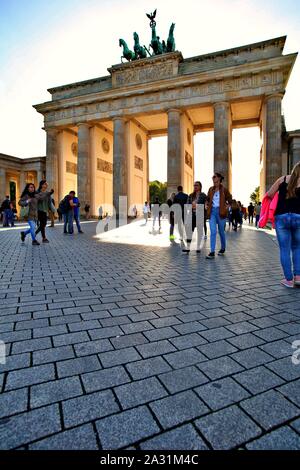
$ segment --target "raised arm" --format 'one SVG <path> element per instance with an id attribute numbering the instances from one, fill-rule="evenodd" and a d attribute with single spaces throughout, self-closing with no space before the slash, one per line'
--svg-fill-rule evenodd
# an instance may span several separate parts
<path id="1" fill-rule="evenodd" d="M 280 185 L 280 184 L 284 182 L 284 176 L 278 178 L 274 184 L 271 187 L 267 193 L 270 198 L 272 199 L 278 190 Z M 287 176 L 286 179 L 287 183 L 289 180 L 290 176 Z"/>

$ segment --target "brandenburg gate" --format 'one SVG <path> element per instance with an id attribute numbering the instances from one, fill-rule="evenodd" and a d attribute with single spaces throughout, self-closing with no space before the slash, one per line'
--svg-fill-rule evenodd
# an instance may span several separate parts
<path id="1" fill-rule="evenodd" d="M 191 192 L 194 178 L 194 136 L 197 132 L 214 131 L 214 170 L 222 173 L 225 177 L 225 184 L 231 189 L 232 160 L 231 151 L 232 129 L 259 125 L 261 133 L 261 166 L 260 175 L 261 195 L 284 172 L 282 161 L 282 101 L 290 74 L 298 54 L 283 54 L 286 36 L 257 43 L 184 59 L 181 53 L 175 50 L 175 42 L 171 47 L 151 56 L 117 64 L 108 69 L 109 75 L 102 77 L 49 89 L 52 100 L 33 107 L 44 116 L 44 126 L 47 136 L 46 177 L 60 199 L 72 189 L 77 191 L 82 205 L 90 203 L 92 215 L 97 215 L 99 206 L 113 203 L 118 211 L 119 196 L 128 195 L 128 207 L 141 204 L 148 198 L 149 169 L 148 140 L 156 136 L 168 135 L 168 156 L 167 173 L 168 193 L 175 191 L 180 183 L 186 192 Z"/>

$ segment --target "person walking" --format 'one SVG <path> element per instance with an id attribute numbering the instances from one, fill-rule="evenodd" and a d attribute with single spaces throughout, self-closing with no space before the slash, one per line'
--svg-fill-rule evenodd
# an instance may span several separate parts
<path id="1" fill-rule="evenodd" d="M 174 200 L 174 204 L 178 204 L 181 206 L 182 214 L 181 220 L 179 220 L 178 225 L 178 230 L 180 235 L 180 239 L 183 244 L 184 236 L 184 212 L 185 204 L 187 204 L 188 198 L 188 194 L 187 194 L 183 192 L 183 188 L 180 184 L 177 188 L 177 193 L 175 196 Z"/>
<path id="2" fill-rule="evenodd" d="M 88 220 L 90 215 L 90 205 L 87 203 L 86 202 L 84 209 L 85 213 L 85 217 L 87 221 Z M 74 210 L 74 214 L 75 216 L 75 212 Z M 76 222 L 76 217 L 75 220 Z"/>
<path id="3" fill-rule="evenodd" d="M 231 204 L 232 220 L 232 222 L 233 230 L 236 231 L 240 220 L 240 213 L 237 201 L 234 199 Z"/>
<path id="4" fill-rule="evenodd" d="M 136 220 L 138 213 L 136 205 L 134 205 L 133 210 L 133 216 Z"/>
<path id="5" fill-rule="evenodd" d="M 98 212 L 99 216 L 99 220 L 102 220 L 103 218 L 103 207 L 101 206 L 99 206 Z"/>
<path id="6" fill-rule="evenodd" d="M 159 233 L 161 230 L 161 218 L 162 212 L 159 210 L 160 206 L 160 202 L 158 197 L 156 195 L 154 203 L 152 205 L 153 221 L 152 229 L 154 232 L 155 228 L 155 223 L 158 219 Z"/>
<path id="7" fill-rule="evenodd" d="M 73 210 L 73 214 L 76 225 L 79 234 L 80 233 L 84 233 L 81 228 L 80 219 L 80 209 L 79 211 L 80 206 L 80 202 L 78 198 L 77 196 L 76 198 L 76 193 L 74 193 L 73 202 L 74 205 Z M 88 207 L 88 212 L 86 212 L 86 210 L 87 204 L 86 204 L 84 209 L 86 213 L 87 214 L 89 213 L 90 207 L 89 205 Z M 87 215 L 86 216 L 87 219 Z"/>
<path id="8" fill-rule="evenodd" d="M 143 212 L 144 219 L 145 221 L 145 225 L 146 225 L 148 221 L 148 216 L 149 218 L 148 214 L 150 213 L 150 209 L 149 205 L 147 201 L 146 200 L 142 210 Z"/>
<path id="9" fill-rule="evenodd" d="M 248 207 L 248 218 L 249 224 L 253 224 L 254 211 L 254 207 L 252 203 L 253 202 L 251 202 Z"/>
<path id="10" fill-rule="evenodd" d="M 205 206 L 207 198 L 206 194 L 202 190 L 202 185 L 200 181 L 196 181 L 194 184 L 194 191 L 189 195 L 188 199 L 187 204 L 191 204 L 192 208 L 192 216 L 191 220 L 192 226 L 186 228 L 188 235 L 186 242 L 186 248 L 183 248 L 182 251 L 188 253 L 190 252 L 190 246 L 195 228 L 197 227 L 197 245 L 196 252 L 199 253 L 201 252 L 200 246 L 202 237 L 202 233 L 200 233 L 201 224 L 197 220 L 197 205 L 201 204 Z M 203 213 L 204 218 L 203 221 L 204 224 L 203 229 L 205 226 L 205 214 Z M 205 211 L 205 207 L 203 207 L 203 211 Z"/>
<path id="11" fill-rule="evenodd" d="M 1 205 L 1 211 L 3 215 L 2 214 L 3 227 L 9 227 L 9 223 L 8 221 L 9 217 L 10 205 L 11 203 L 9 195 L 6 195 L 6 197 L 3 201 Z"/>
<path id="12" fill-rule="evenodd" d="M 174 231 L 175 220 L 174 219 L 174 211 L 170 211 L 169 219 L 170 227 L 169 237 L 170 241 L 174 241 L 175 240 Z M 176 193 L 171 193 L 171 194 L 168 200 L 167 201 L 169 208 L 171 208 L 174 202 L 175 194 Z"/>
<path id="13" fill-rule="evenodd" d="M 275 227 L 280 253 L 280 260 L 285 278 L 281 282 L 286 288 L 292 288 L 295 286 L 300 286 L 300 161 L 294 167 L 290 175 L 283 176 L 274 183 L 267 194 L 272 199 L 278 191 L 278 201 L 275 213 Z"/>
<path id="14" fill-rule="evenodd" d="M 261 211 L 261 202 L 257 202 L 259 203 L 255 205 L 255 210 L 254 208 L 255 214 L 255 227 L 258 228 L 259 228 L 258 225 L 259 220 Z"/>
<path id="15" fill-rule="evenodd" d="M 24 242 L 26 238 L 26 236 L 30 233 L 32 240 L 32 245 L 41 245 L 36 239 L 36 224 L 38 217 L 38 203 L 43 200 L 48 201 L 51 193 L 46 191 L 37 193 L 35 189 L 35 185 L 32 183 L 27 183 L 22 193 L 19 202 L 20 207 L 21 205 L 21 216 L 23 211 L 27 213 L 23 215 L 27 220 L 29 225 L 29 229 L 21 232 L 21 241 Z"/>
<path id="16" fill-rule="evenodd" d="M 228 205 L 232 203 L 232 197 L 228 189 L 223 186 L 222 182 L 224 178 L 219 172 L 215 172 L 212 178 L 213 180 L 213 186 L 209 189 L 207 197 L 207 215 L 209 219 L 210 227 L 210 252 L 206 258 L 211 259 L 215 259 L 215 248 L 216 244 L 217 226 L 221 242 L 221 248 L 218 253 L 218 255 L 224 255 L 226 248 L 226 242 L 225 227 L 228 208 Z"/>
<path id="17" fill-rule="evenodd" d="M 46 231 L 47 219 L 48 211 L 50 210 L 55 213 L 55 208 L 52 204 L 51 197 L 54 191 L 52 189 L 49 193 L 48 188 L 48 184 L 46 180 L 42 180 L 41 179 L 37 193 L 44 193 L 47 195 L 42 198 L 38 198 L 38 227 L 36 231 L 36 235 L 41 232 L 42 236 L 42 243 L 49 243 L 49 241 L 46 237 Z"/>

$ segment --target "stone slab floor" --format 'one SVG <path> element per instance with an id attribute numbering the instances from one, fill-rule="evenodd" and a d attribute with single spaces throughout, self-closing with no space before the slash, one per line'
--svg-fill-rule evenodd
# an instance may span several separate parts
<path id="1" fill-rule="evenodd" d="M 241 232 L 229 234 L 227 255 L 211 261 L 205 259 L 205 253 L 182 255 L 178 246 L 167 248 L 102 242 L 94 238 L 95 223 L 83 225 L 85 234 L 71 236 L 62 234 L 62 226 L 47 230 L 51 244 L 33 248 L 27 239 L 23 247 L 19 240 L 19 230 L 0 230 L 1 263 L 0 274 L 0 340 L 6 343 L 7 359 L 0 369 L 0 449 L 194 449 L 300 449 L 300 366 L 292 363 L 292 342 L 300 339 L 300 289 L 288 290 L 278 284 L 281 276 L 276 243 L 267 233 L 244 228 Z"/>

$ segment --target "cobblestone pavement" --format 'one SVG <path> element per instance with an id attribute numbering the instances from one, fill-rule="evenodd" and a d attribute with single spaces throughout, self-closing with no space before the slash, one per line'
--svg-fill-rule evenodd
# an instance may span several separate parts
<path id="1" fill-rule="evenodd" d="M 28 240 L 21 246 L 18 230 L 0 231 L 1 260 L 0 277 L 0 339 L 6 343 L 8 356 L 5 364 L 0 367 L 0 448 L 5 449 L 214 449 L 300 449 L 300 366 L 292 363 L 292 342 L 300 339 L 300 290 L 287 290 L 278 283 L 282 276 L 275 242 L 265 233 L 243 229 L 240 233 L 229 233 L 227 255 L 213 260 L 205 260 L 205 253 L 183 255 L 178 246 L 163 248 L 100 242 L 92 237 L 95 232 L 95 223 L 84 225 L 85 235 L 63 235 L 60 227 L 47 230 L 51 244 L 33 248 Z"/>

